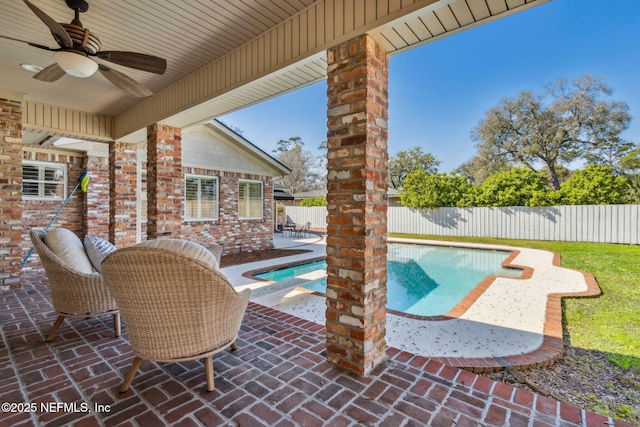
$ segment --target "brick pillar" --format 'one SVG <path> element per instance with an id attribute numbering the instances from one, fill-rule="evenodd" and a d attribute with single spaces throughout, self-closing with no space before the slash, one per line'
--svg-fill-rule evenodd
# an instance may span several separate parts
<path id="1" fill-rule="evenodd" d="M 0 98 L 0 289 L 16 288 L 20 287 L 22 247 L 22 111 L 22 101 Z"/>
<path id="2" fill-rule="evenodd" d="M 137 174 L 136 145 L 114 142 L 109 145 L 109 196 L 110 209 L 109 216 L 109 240 L 117 247 L 131 246 L 137 242 L 136 232 L 137 210 Z"/>
<path id="3" fill-rule="evenodd" d="M 97 236 L 105 239 L 109 239 L 110 210 L 105 209 L 106 202 L 110 197 L 110 181 L 109 158 L 94 156 L 88 156 L 86 160 L 86 169 L 90 178 L 86 195 L 85 218 L 84 230 L 87 235 Z"/>
<path id="4" fill-rule="evenodd" d="M 363 35 L 328 50 L 328 172 L 327 302 L 326 318 L 327 360 L 364 376 L 385 357 L 387 258 L 387 170 L 388 166 L 387 135 L 388 101 L 387 94 L 388 56 L 371 37 Z"/>
<path id="5" fill-rule="evenodd" d="M 182 226 L 184 195 L 184 181 L 182 165 L 181 129 L 155 124 L 147 127 L 147 200 L 148 204 L 147 237 L 150 240 L 162 237 L 180 238 L 182 233 Z"/>

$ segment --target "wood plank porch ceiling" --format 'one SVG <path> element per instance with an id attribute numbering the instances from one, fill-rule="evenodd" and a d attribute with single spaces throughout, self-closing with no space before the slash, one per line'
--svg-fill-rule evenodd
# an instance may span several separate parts
<path id="1" fill-rule="evenodd" d="M 159 76 L 123 67 L 114 66 L 147 86 L 156 94 L 143 100 L 128 97 L 99 75 L 84 80 L 67 76 L 55 83 L 35 82 L 31 74 L 18 68 L 20 63 L 28 63 L 46 66 L 53 63 L 52 53 L 0 38 L 0 96 L 3 89 L 23 93 L 25 130 L 33 134 L 74 136 L 97 141 L 119 140 L 134 143 L 146 140 L 145 126 L 157 122 L 183 127 L 202 122 L 326 78 L 326 48 L 363 33 L 369 33 L 392 54 L 432 41 L 547 1 L 539 0 L 285 0 L 204 1 L 150 0 L 98 2 L 89 0 L 90 10 L 81 16 L 82 24 L 100 37 L 104 50 L 131 50 L 165 57 L 169 63 L 166 75 Z M 54 43 L 46 27 L 19 1 L 0 0 L 0 12 L 6 19 L 0 34 L 54 47 Z M 62 1 L 31 1 L 59 22 L 70 22 L 72 14 Z M 25 145 L 38 142 L 43 138 L 25 136 Z"/>

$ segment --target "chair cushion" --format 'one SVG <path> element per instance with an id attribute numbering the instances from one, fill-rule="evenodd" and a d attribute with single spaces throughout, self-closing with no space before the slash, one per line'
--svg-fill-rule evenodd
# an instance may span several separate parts
<path id="1" fill-rule="evenodd" d="M 213 245 L 206 247 L 205 248 L 211 252 L 214 256 L 216 259 L 218 267 L 220 264 L 223 247 L 219 245 L 213 244 Z"/>
<path id="2" fill-rule="evenodd" d="M 113 244 L 106 240 L 95 236 L 91 236 L 87 235 L 84 240 L 84 246 L 88 256 L 95 270 L 101 273 L 101 264 L 104 258 L 108 254 L 116 249 L 116 248 Z"/>
<path id="3" fill-rule="evenodd" d="M 63 228 L 56 228 L 48 232 L 45 237 L 44 242 L 51 251 L 69 268 L 77 272 L 87 274 L 92 274 L 94 270 L 91 262 L 80 239 L 70 230 Z"/>
<path id="4" fill-rule="evenodd" d="M 191 241 L 172 239 L 158 239 L 144 242 L 137 244 L 136 247 L 140 246 L 145 247 L 159 248 L 171 251 L 199 261 L 215 269 L 219 268 L 217 260 L 213 253 L 201 245 Z"/>

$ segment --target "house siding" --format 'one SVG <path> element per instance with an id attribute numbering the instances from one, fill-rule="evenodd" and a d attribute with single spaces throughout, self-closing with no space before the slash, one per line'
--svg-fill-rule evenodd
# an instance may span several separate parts
<path id="1" fill-rule="evenodd" d="M 194 130 L 184 131 L 182 137 L 183 149 L 182 147 L 183 154 L 182 159 L 183 165 L 198 168 L 220 170 L 249 173 L 266 176 L 270 175 L 269 169 L 257 162 L 252 157 L 241 151 L 220 132 L 213 128 L 204 126 Z"/>

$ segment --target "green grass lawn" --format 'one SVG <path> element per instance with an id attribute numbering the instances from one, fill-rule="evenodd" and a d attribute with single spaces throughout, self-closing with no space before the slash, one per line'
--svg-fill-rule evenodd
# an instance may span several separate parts
<path id="1" fill-rule="evenodd" d="M 398 237 L 517 246 L 546 250 L 559 253 L 562 258 L 562 266 L 587 272 L 594 275 L 602 291 L 602 295 L 596 298 L 564 298 L 564 323 L 566 335 L 566 345 L 608 353 L 612 362 L 627 369 L 632 366 L 640 369 L 640 246 L 614 244 L 538 241 L 489 238 L 394 234 L 388 237 Z"/>

